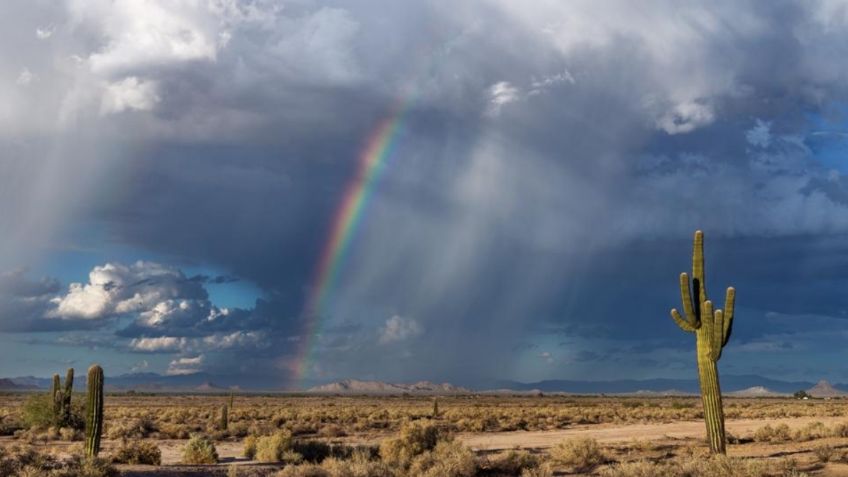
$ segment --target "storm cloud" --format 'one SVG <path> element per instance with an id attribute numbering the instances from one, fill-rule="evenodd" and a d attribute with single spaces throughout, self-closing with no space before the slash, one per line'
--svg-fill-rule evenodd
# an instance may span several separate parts
<path id="1" fill-rule="evenodd" d="M 731 372 L 799 376 L 813 369 L 833 379 L 848 379 L 836 365 L 840 347 L 811 347 L 810 343 L 847 333 L 848 189 L 844 157 L 848 5 L 837 1 L 719 2 L 511 2 L 498 0 L 402 2 L 380 1 L 341 2 L 240 0 L 19 2 L 0 5 L 0 266 L 9 272 L 0 281 L 0 341 L 83 329 L 114 338 L 112 351 L 128 372 L 144 353 L 159 373 L 232 372 L 240 367 L 273 374 L 286 386 L 309 330 L 316 329 L 306 382 L 350 377 L 401 380 L 435 379 L 469 383 L 499 379 L 675 377 L 692 368 L 690 342 L 666 316 L 677 303 L 676 275 L 687 268 L 694 229 L 706 231 L 709 286 L 714 296 L 731 283 L 739 290 L 737 331 L 723 362 Z M 404 112 L 396 139 L 316 328 L 303 310 L 335 213 L 370 135 L 400 104 Z M 249 303 L 226 307 L 215 299 L 240 283 L 259 290 Z"/>

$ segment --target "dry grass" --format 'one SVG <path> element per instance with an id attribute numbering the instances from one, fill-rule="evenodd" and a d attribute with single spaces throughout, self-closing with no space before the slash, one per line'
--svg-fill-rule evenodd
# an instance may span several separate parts
<path id="1" fill-rule="evenodd" d="M 563 465 L 572 469 L 577 472 L 587 472 L 608 461 L 608 458 L 595 440 L 590 438 L 575 438 L 561 442 L 551 449 L 550 454 L 551 460 L 558 465 Z"/>
<path id="2" fill-rule="evenodd" d="M 507 451 L 494 455 L 476 455 L 449 436 L 465 432 L 529 431 L 592 428 L 595 424 L 626 426 L 630 424 L 691 422 L 703 419 L 698 398 L 544 397 L 476 396 L 439 397 L 439 419 L 432 420 L 433 405 L 430 397 L 246 396 L 230 411 L 230 424 L 227 432 L 218 429 L 220 406 L 227 401 L 227 396 L 109 396 L 105 402 L 107 448 L 118 462 L 143 462 L 158 441 L 165 453 L 172 445 L 168 463 L 177 461 L 173 444 L 162 444 L 161 439 L 188 439 L 194 433 L 206 436 L 204 439 L 188 441 L 186 463 L 214 462 L 217 460 L 216 444 L 228 459 L 238 455 L 275 464 L 257 467 L 278 469 L 285 465 L 282 476 L 320 475 L 330 477 L 480 476 L 486 477 L 544 477 L 577 472 L 591 475 L 725 475 L 746 477 L 764 468 L 765 475 L 799 475 L 797 469 L 755 459 L 730 460 L 738 469 L 727 475 L 726 462 L 705 458 L 705 444 L 691 439 L 676 441 L 669 439 L 600 444 L 592 440 L 570 440 L 544 451 Z M 725 413 L 729 419 L 763 420 L 763 424 L 780 418 L 811 418 L 812 424 L 770 424 L 754 431 L 750 425 L 732 442 L 733 448 L 757 447 L 771 453 L 791 452 L 815 472 L 844 458 L 842 449 L 848 444 L 848 422 L 840 422 L 845 415 L 845 400 L 725 399 Z M 0 398 L 0 434 L 15 435 L 0 442 L 0 449 L 18 444 L 23 448 L 64 449 L 61 453 L 68 454 L 67 441 L 80 440 L 80 431 L 72 428 L 33 426 L 27 429 L 25 417 L 27 395 L 9 394 Z M 0 462 L 51 461 L 58 468 L 71 464 L 66 457 L 28 457 L 23 450 Z M 233 472 L 242 476 L 264 475 L 251 466 L 233 466 Z M 23 464 L 37 469 L 39 464 Z"/>

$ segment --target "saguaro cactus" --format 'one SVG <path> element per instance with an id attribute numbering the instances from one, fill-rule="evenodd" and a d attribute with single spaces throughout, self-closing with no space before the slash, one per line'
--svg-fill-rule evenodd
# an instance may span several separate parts
<path id="1" fill-rule="evenodd" d="M 684 272 L 680 276 L 680 291 L 685 318 L 675 309 L 671 309 L 671 316 L 681 329 L 695 334 L 700 387 L 707 435 L 712 453 L 726 454 L 726 443 L 722 402 L 717 366 L 723 348 L 730 338 L 734 313 L 735 288 L 729 287 L 726 292 L 724 311 L 714 308 L 712 303 L 708 298 L 705 286 L 703 242 L 703 234 L 700 230 L 695 232 L 694 240 L 692 281 L 691 288 L 688 275 Z"/>
<path id="2" fill-rule="evenodd" d="M 221 408 L 220 417 L 220 421 L 219 426 L 220 430 L 225 431 L 228 429 L 228 408 L 227 404 L 223 404 Z"/>
<path id="3" fill-rule="evenodd" d="M 65 381 L 64 390 L 62 395 L 61 414 L 61 420 L 63 425 L 69 424 L 71 420 L 71 401 L 73 392 L 74 370 L 73 368 L 68 368 Z"/>
<path id="4" fill-rule="evenodd" d="M 62 397 L 61 383 L 61 379 L 59 374 L 55 374 L 53 375 L 51 391 L 53 406 L 53 417 L 56 422 L 61 418 L 61 409 L 63 400 Z"/>
<path id="5" fill-rule="evenodd" d="M 85 453 L 87 457 L 91 458 L 96 457 L 100 449 L 100 443 L 103 426 L 103 387 L 104 375 L 101 367 L 95 364 L 88 369 L 87 386 L 86 431 Z"/>

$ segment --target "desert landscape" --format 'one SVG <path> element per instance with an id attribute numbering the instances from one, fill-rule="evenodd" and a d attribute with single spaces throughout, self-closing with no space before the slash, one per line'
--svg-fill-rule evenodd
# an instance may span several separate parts
<path id="1" fill-rule="evenodd" d="M 710 457 L 700 399 L 696 396 L 595 396 L 493 393 L 485 394 L 373 394 L 348 393 L 331 395 L 169 394 L 106 393 L 100 475 L 145 476 L 191 476 L 196 475 L 306 477 L 430 476 L 435 477 L 592 475 L 616 477 L 661 475 L 678 476 L 848 476 L 848 403 L 841 397 L 726 397 L 724 404 L 729 444 L 726 456 Z M 0 408 L 0 472 L 4 475 L 73 475 L 73 457 L 82 451 L 83 429 L 46 427 L 37 422 L 38 403 L 48 402 L 45 393 L 3 393 Z"/>
<path id="2" fill-rule="evenodd" d="M 848 477 L 848 0 L 0 0 L 0 477 Z"/>

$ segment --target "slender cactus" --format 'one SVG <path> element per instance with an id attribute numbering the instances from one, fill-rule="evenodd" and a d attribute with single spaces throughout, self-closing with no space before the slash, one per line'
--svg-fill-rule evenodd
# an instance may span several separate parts
<path id="1" fill-rule="evenodd" d="M 228 429 L 228 407 L 225 403 L 221 408 L 220 418 L 220 422 L 219 424 L 220 430 L 225 431 Z"/>
<path id="2" fill-rule="evenodd" d="M 724 311 L 713 308 L 713 303 L 708 299 L 705 286 L 703 242 L 703 234 L 700 230 L 695 232 L 693 250 L 693 268 L 691 289 L 688 275 L 684 272 L 680 276 L 680 290 L 685 318 L 675 309 L 671 309 L 671 316 L 678 326 L 685 331 L 694 333 L 696 338 L 697 362 L 706 429 L 711 452 L 715 454 L 726 454 L 726 442 L 722 402 L 717 365 L 724 347 L 730 338 L 734 314 L 735 288 L 729 287 L 726 292 Z"/>
<path id="3" fill-rule="evenodd" d="M 234 394 L 232 391 L 229 396 L 228 406 L 231 411 L 234 407 Z"/>
<path id="4" fill-rule="evenodd" d="M 59 374 L 54 374 L 53 377 L 51 391 L 53 406 L 53 419 L 58 422 L 60 420 L 62 413 L 61 409 L 63 400 L 62 397 L 61 383 L 61 379 Z"/>
<path id="5" fill-rule="evenodd" d="M 88 371 L 87 384 L 88 391 L 87 398 L 86 436 L 85 449 L 86 456 L 90 458 L 96 457 L 100 449 L 100 443 L 103 426 L 103 385 L 104 377 L 103 370 L 100 366 L 95 364 L 90 367 Z"/>
<path id="6" fill-rule="evenodd" d="M 61 421 L 63 426 L 69 425 L 71 421 L 71 402 L 73 391 L 74 369 L 70 367 L 67 371 L 62 397 L 61 414 Z"/>
<path id="7" fill-rule="evenodd" d="M 433 402 L 433 406 L 432 417 L 436 419 L 439 415 L 438 397 L 434 397 Z"/>

